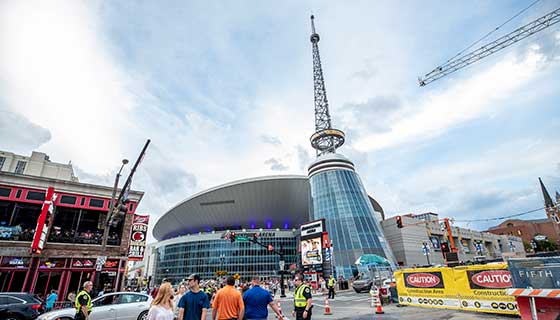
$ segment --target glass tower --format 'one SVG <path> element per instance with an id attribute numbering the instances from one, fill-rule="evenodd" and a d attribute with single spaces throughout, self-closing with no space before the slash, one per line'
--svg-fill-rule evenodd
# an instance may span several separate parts
<path id="1" fill-rule="evenodd" d="M 310 197 L 310 205 L 312 220 L 325 218 L 327 231 L 332 242 L 333 252 L 333 264 L 336 276 L 342 275 L 347 279 L 352 276 L 352 266 L 362 254 L 374 254 L 382 256 L 394 263 L 395 259 L 384 237 L 380 224 L 375 215 L 373 207 L 359 177 L 354 170 L 354 164 L 344 156 L 334 153 L 326 153 L 319 156 L 309 167 Z"/>

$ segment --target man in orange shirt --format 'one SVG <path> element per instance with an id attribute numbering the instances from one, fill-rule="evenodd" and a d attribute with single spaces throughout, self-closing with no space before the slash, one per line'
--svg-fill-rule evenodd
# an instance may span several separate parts
<path id="1" fill-rule="evenodd" d="M 233 277 L 228 277 L 226 281 L 226 286 L 218 291 L 215 296 L 212 305 L 213 310 L 212 313 L 212 320 L 242 320 L 244 313 L 244 304 L 242 298 L 241 293 L 234 288 L 235 280 Z"/>

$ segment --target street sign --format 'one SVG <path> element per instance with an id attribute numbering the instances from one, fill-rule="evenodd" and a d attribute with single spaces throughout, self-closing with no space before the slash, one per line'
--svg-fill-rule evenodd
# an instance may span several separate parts
<path id="1" fill-rule="evenodd" d="M 249 240 L 250 239 L 246 236 L 236 236 L 236 241 L 243 242 L 248 242 Z"/>
<path id="2" fill-rule="evenodd" d="M 285 261 L 284 260 L 280 260 L 279 263 L 280 270 L 284 270 L 285 265 Z"/>
<path id="3" fill-rule="evenodd" d="M 107 258 L 107 256 L 99 256 L 96 261 L 96 271 L 101 271 L 103 266 L 106 262 Z"/>

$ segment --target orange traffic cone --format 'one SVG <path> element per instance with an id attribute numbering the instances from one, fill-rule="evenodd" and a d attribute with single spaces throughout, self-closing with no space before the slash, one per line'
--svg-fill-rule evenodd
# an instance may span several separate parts
<path id="1" fill-rule="evenodd" d="M 326 299 L 325 300 L 325 311 L 324 315 L 332 315 L 330 307 L 328 298 Z"/>
<path id="2" fill-rule="evenodd" d="M 281 303 L 280 304 L 280 300 L 278 297 L 277 302 L 277 306 L 279 310 L 279 313 L 282 314 Z"/>
<path id="3" fill-rule="evenodd" d="M 377 295 L 376 298 L 376 309 L 375 313 L 378 314 L 384 314 L 384 312 L 382 308 L 381 301 L 379 295 Z"/>

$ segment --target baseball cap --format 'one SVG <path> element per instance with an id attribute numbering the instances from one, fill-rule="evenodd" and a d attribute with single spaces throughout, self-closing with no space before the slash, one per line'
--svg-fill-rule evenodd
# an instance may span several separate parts
<path id="1" fill-rule="evenodd" d="M 194 273 L 190 275 L 186 280 L 190 280 L 194 279 L 196 281 L 200 282 L 200 276 L 198 274 L 194 274 Z"/>

